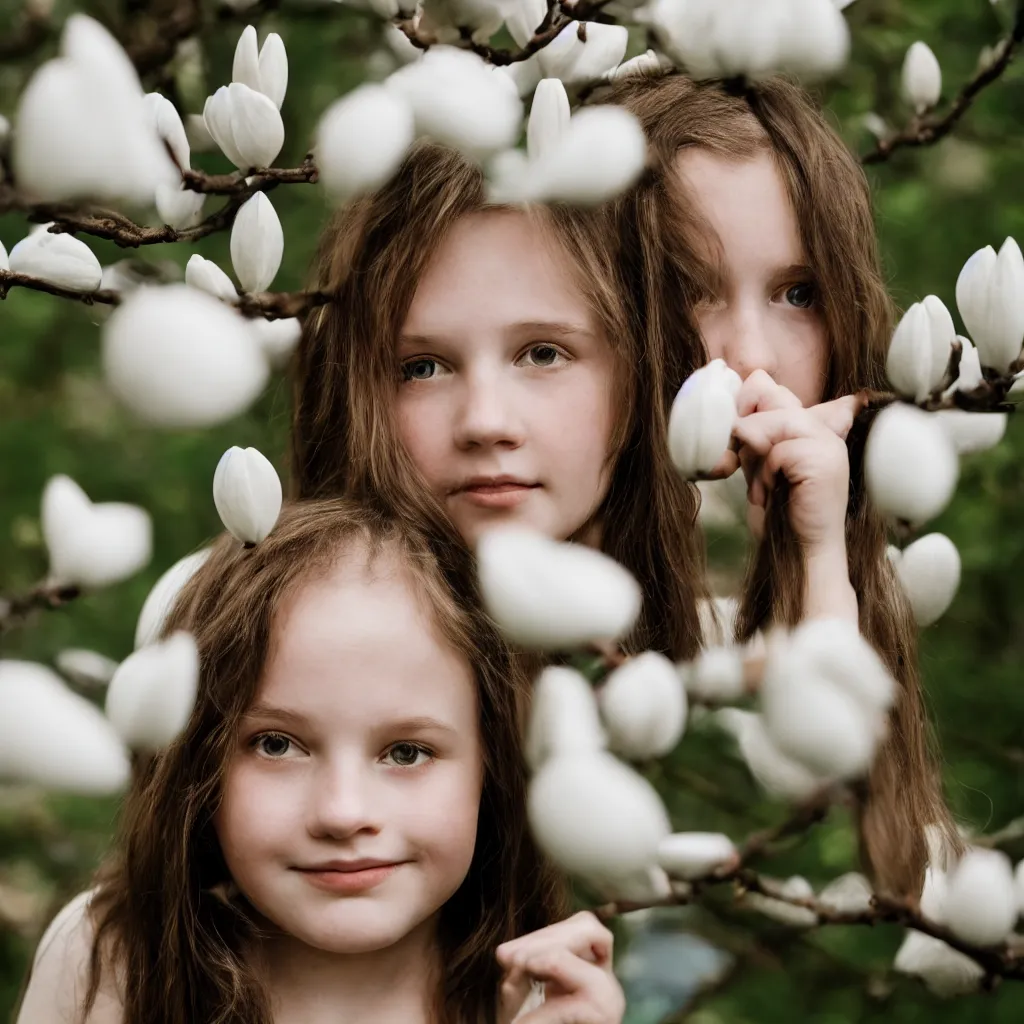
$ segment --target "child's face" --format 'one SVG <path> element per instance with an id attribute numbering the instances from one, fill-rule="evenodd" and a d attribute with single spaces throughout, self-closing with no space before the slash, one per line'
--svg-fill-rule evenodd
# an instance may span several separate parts
<path id="1" fill-rule="evenodd" d="M 606 494 L 611 470 L 609 452 L 614 420 L 614 356 L 605 334 L 575 281 L 567 257 L 542 229 L 521 212 L 491 212 L 465 215 L 453 228 L 419 283 L 397 346 L 404 373 L 396 401 L 400 435 L 412 458 L 468 543 L 474 544 L 482 532 L 497 524 L 514 522 L 563 540 L 587 522 Z"/>
<path id="2" fill-rule="evenodd" d="M 395 556 L 381 553 L 368 567 L 364 551 L 352 551 L 327 578 L 304 584 L 278 612 L 271 654 L 253 709 L 242 721 L 214 825 L 233 880 L 262 916 L 302 944 L 333 953 L 356 954 L 431 938 L 436 912 L 460 886 L 472 862 L 483 774 L 474 677 L 467 662 L 438 638 L 429 614 Z"/>
<path id="3" fill-rule="evenodd" d="M 822 400 L 826 377 L 828 346 L 812 269 L 808 267 L 795 215 L 779 171 L 768 152 L 742 162 L 699 148 L 689 148 L 678 154 L 678 167 L 686 182 L 688 194 L 717 235 L 719 280 L 716 295 L 698 310 L 698 323 L 711 358 L 722 358 L 745 379 L 754 369 L 762 369 L 797 396 L 806 407 Z"/>

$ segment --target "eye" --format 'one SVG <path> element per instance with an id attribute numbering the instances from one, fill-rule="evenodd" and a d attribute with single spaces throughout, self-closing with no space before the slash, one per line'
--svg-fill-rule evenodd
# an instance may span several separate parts
<path id="1" fill-rule="evenodd" d="M 785 292 L 785 298 L 788 303 L 796 308 L 807 309 L 813 307 L 817 301 L 817 288 L 813 283 L 805 282 L 791 285 Z"/>
<path id="2" fill-rule="evenodd" d="M 559 359 L 566 358 L 560 350 L 549 344 L 542 343 L 532 346 L 521 358 L 525 360 L 529 360 L 529 364 L 538 367 L 549 367 L 555 365 Z"/>
<path id="3" fill-rule="evenodd" d="M 416 744 L 408 742 L 400 742 L 389 748 L 385 756 L 391 759 L 394 764 L 401 767 L 410 767 L 424 763 L 424 760 L 428 760 L 433 756 L 432 752 Z"/>
<path id="4" fill-rule="evenodd" d="M 436 360 L 425 357 L 417 357 L 402 363 L 402 373 L 404 381 L 427 380 L 435 376 L 439 368 Z"/>
<path id="5" fill-rule="evenodd" d="M 271 759 L 282 759 L 296 752 L 296 743 L 284 734 L 268 732 L 257 735 L 250 742 L 250 746 L 262 756 Z"/>

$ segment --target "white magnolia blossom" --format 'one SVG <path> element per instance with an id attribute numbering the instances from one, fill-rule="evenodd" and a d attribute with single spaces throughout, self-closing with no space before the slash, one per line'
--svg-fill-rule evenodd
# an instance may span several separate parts
<path id="1" fill-rule="evenodd" d="M 546 156 L 556 149 L 568 130 L 571 114 L 569 99 L 563 84 L 558 78 L 546 78 L 538 83 L 534 94 L 527 126 L 527 155 L 532 162 Z"/>
<path id="2" fill-rule="evenodd" d="M 666 836 L 659 845 L 657 853 L 658 862 L 671 878 L 693 881 L 703 878 L 719 870 L 733 868 L 738 862 L 738 852 L 730 837 L 720 833 L 694 832 L 681 832 Z"/>
<path id="3" fill-rule="evenodd" d="M 253 25 L 247 25 L 237 43 L 233 61 L 232 81 L 245 85 L 270 99 L 279 111 L 286 94 L 288 79 L 288 59 L 282 38 L 276 33 L 267 34 L 262 47 L 258 49 L 257 31 Z"/>
<path id="4" fill-rule="evenodd" d="M 190 169 L 190 147 L 186 131 L 180 116 L 172 103 L 159 93 L 147 93 L 144 98 L 147 113 L 154 130 L 170 150 L 179 169 L 185 171 Z M 180 180 L 176 183 L 159 183 L 155 189 L 154 200 L 159 215 L 165 223 L 176 229 L 192 227 L 199 221 L 206 195 L 187 189 Z"/>
<path id="5" fill-rule="evenodd" d="M 1024 859 L 1017 864 L 1014 874 L 1014 881 L 1019 915 L 1024 916 Z"/>
<path id="6" fill-rule="evenodd" d="M 592 642 L 617 640 L 630 630 L 641 609 L 640 587 L 627 570 L 606 555 L 583 545 L 557 542 L 525 528 L 505 527 L 486 532 L 477 545 L 479 579 L 485 607 L 507 636 L 524 647 L 541 650 L 569 650 Z"/>
<path id="7" fill-rule="evenodd" d="M 1004 373 L 1020 355 L 1024 333 L 1024 258 L 1015 240 L 1008 236 L 997 254 L 991 246 L 978 250 L 964 264 L 956 284 L 956 300 L 961 317 L 978 351 L 981 364 Z"/>
<path id="8" fill-rule="evenodd" d="M 177 230 L 187 229 L 196 225 L 201 219 L 205 195 L 189 189 L 183 184 L 176 186 L 158 184 L 154 197 L 155 206 L 160 217 L 164 223 Z"/>
<path id="9" fill-rule="evenodd" d="M 52 233 L 45 229 L 34 231 L 13 246 L 7 261 L 12 272 L 31 276 L 72 291 L 88 293 L 98 290 L 102 280 L 102 267 L 92 250 L 81 240 L 67 233 Z"/>
<path id="10" fill-rule="evenodd" d="M 837 913 L 847 914 L 868 913 L 872 908 L 873 889 L 868 879 L 860 873 L 850 872 L 839 877 L 824 887 L 818 894 L 818 902 L 824 907 Z"/>
<path id="11" fill-rule="evenodd" d="M 166 620 L 183 588 L 210 556 L 212 548 L 205 548 L 184 557 L 175 563 L 160 576 L 146 597 L 137 622 L 134 638 L 134 649 L 139 649 L 157 640 L 163 631 Z"/>
<path id="12" fill-rule="evenodd" d="M 374 190 L 388 181 L 397 170 L 414 139 L 415 129 L 412 109 L 406 98 L 382 85 L 368 84 L 357 88 L 328 107 L 317 126 L 314 148 L 320 182 L 332 197 L 343 200 Z"/>
<path id="13" fill-rule="evenodd" d="M 238 299 L 238 292 L 230 278 L 216 263 L 197 254 L 193 254 L 186 265 L 185 274 L 185 283 L 206 292 L 226 302 L 235 303 Z"/>
<path id="14" fill-rule="evenodd" d="M 159 184 L 175 187 L 181 178 L 148 117 L 138 76 L 127 54 L 105 28 L 84 14 L 72 14 L 64 24 L 59 56 L 44 63 L 31 78 L 21 97 L 17 113 L 12 160 L 16 180 L 27 196 L 49 203 L 85 199 L 149 205 Z"/>
<path id="15" fill-rule="evenodd" d="M 223 153 L 240 170 L 270 166 L 280 151 L 284 141 L 284 127 L 280 112 L 271 99 L 246 85 L 235 82 L 217 89 L 213 96 L 207 98 L 203 113 L 206 128 Z"/>
<path id="16" fill-rule="evenodd" d="M 298 318 L 292 317 L 269 321 L 263 318 L 257 318 L 251 321 L 250 328 L 262 353 L 271 367 L 278 370 L 283 369 L 288 363 L 301 337 L 302 323 Z"/>
<path id="17" fill-rule="evenodd" d="M 880 412 L 870 431 L 865 449 L 865 482 L 872 501 L 882 514 L 913 524 L 923 523 L 939 514 L 952 498 L 959 474 L 959 466 L 956 451 L 941 423 L 934 415 L 902 403 L 894 403 Z"/>
<path id="18" fill-rule="evenodd" d="M 633 57 L 606 72 L 604 78 L 611 83 L 634 78 L 646 78 L 657 77 L 665 73 L 666 67 L 662 60 L 653 49 L 649 49 L 644 53 Z"/>
<path id="19" fill-rule="evenodd" d="M 656 791 L 644 777 L 605 751 L 550 757 L 533 777 L 528 788 L 528 816 L 533 834 L 540 848 L 563 869 L 602 887 L 613 887 L 632 877 L 648 875 L 650 868 L 655 866 L 659 844 L 670 831 L 669 817 Z"/>
<path id="20" fill-rule="evenodd" d="M 945 922 L 953 933 L 965 941 L 982 946 L 990 946 L 1004 941 L 1013 929 L 1018 916 L 1018 911 L 1012 866 L 1007 856 L 999 850 L 971 848 L 949 872 L 944 904 Z"/>
<path id="21" fill-rule="evenodd" d="M 148 645 L 136 651 L 122 662 L 110 683 L 106 694 L 105 713 L 129 749 L 155 753 L 172 743 L 187 723 L 195 702 L 199 678 L 199 655 L 194 638 L 189 632 L 177 631 L 165 640 Z"/>
<path id="22" fill-rule="evenodd" d="M 749 892 L 742 896 L 743 905 L 792 928 L 808 928 L 817 925 L 817 913 L 809 908 L 797 906 L 783 900 L 759 893 Z M 801 876 L 793 876 L 776 886 L 777 894 L 787 899 L 810 900 L 814 899 L 814 891 L 809 882 Z"/>
<path id="23" fill-rule="evenodd" d="M 95 795 L 116 793 L 127 785 L 130 773 L 128 753 L 111 725 L 94 704 L 71 691 L 52 670 L 42 665 L 18 660 L 0 660 L 0 778 L 31 783 L 53 789 Z"/>
<path id="24" fill-rule="evenodd" d="M 505 7 L 505 21 L 506 27 L 516 44 L 521 48 L 525 46 L 534 35 L 546 16 L 547 10 L 546 0 L 507 0 Z"/>
<path id="25" fill-rule="evenodd" d="M 501 28 L 504 21 L 505 4 L 500 0 L 422 0 L 422 20 L 429 27 L 433 29 L 440 43 L 457 43 L 460 38 L 459 28 L 469 29 L 474 42 L 485 43 Z"/>
<path id="26" fill-rule="evenodd" d="M 184 125 L 178 112 L 171 101 L 158 92 L 144 94 L 143 100 L 146 111 L 153 129 L 170 150 L 172 155 L 180 170 L 190 169 L 190 148 Z"/>
<path id="27" fill-rule="evenodd" d="M 648 651 L 629 659 L 609 675 L 599 693 L 599 705 L 606 728 L 610 748 L 626 758 L 639 761 L 665 756 L 678 744 L 685 728 L 688 708 L 685 690 L 673 663 L 661 653 Z"/>
<path id="28" fill-rule="evenodd" d="M 532 770 L 536 771 L 553 755 L 587 754 L 604 749 L 606 740 L 592 686 L 588 680 L 575 670 L 561 666 L 548 666 L 539 675 L 534 685 L 524 745 L 525 757 Z"/>
<path id="29" fill-rule="evenodd" d="M 929 295 L 922 302 L 913 304 L 905 313 L 895 331 L 889 348 L 886 367 L 888 379 L 897 391 L 919 402 L 939 387 L 945 375 L 956 334 L 952 319 L 944 304 L 935 295 Z"/>
<path id="30" fill-rule="evenodd" d="M 833 74 L 846 64 L 850 43 L 848 26 L 830 0 L 651 0 L 642 18 L 651 24 L 668 56 L 681 63 L 694 78 L 711 78 L 745 76 L 754 79 L 789 71 L 811 77 Z"/>
<path id="31" fill-rule="evenodd" d="M 771 738 L 781 751 L 822 777 L 848 779 L 863 776 L 871 765 L 878 745 L 887 731 L 887 713 L 895 698 L 895 684 L 879 657 L 854 624 L 841 619 L 815 619 L 803 623 L 787 634 L 777 633 L 768 638 L 766 661 L 760 696 L 765 725 Z"/>
<path id="32" fill-rule="evenodd" d="M 961 575 L 961 562 L 958 550 L 949 538 L 939 533 L 932 533 L 922 537 L 912 543 L 893 559 L 897 575 L 909 600 L 917 625 L 925 627 L 937 621 L 948 609 L 958 589 Z"/>
<path id="33" fill-rule="evenodd" d="M 175 428 L 209 426 L 229 419 L 247 409 L 263 389 L 270 373 L 266 361 L 254 342 L 245 320 L 223 303 L 197 289 L 183 284 L 136 289 L 105 323 L 103 333 L 103 361 L 106 381 L 118 398 L 141 419 L 153 425 Z"/>
<path id="34" fill-rule="evenodd" d="M 117 502 L 93 503 L 79 485 L 65 475 L 57 475 L 48 480 L 43 492 L 41 517 L 43 534 L 50 558 L 50 577 L 53 582 L 92 588 L 107 586 L 130 577 L 148 564 L 152 555 L 152 524 L 148 512 L 136 506 Z"/>
<path id="35" fill-rule="evenodd" d="M 679 666 L 688 697 L 695 702 L 710 704 L 727 704 L 737 700 L 745 694 L 746 686 L 742 650 L 737 647 L 710 647 L 703 650 L 690 665 Z"/>
<path id="36" fill-rule="evenodd" d="M 78 687 L 96 689 L 106 687 L 117 668 L 119 663 L 113 659 L 92 650 L 77 648 L 69 648 L 58 653 L 55 659 L 57 670 Z"/>
<path id="37" fill-rule="evenodd" d="M 264 192 L 257 192 L 240 207 L 235 217 L 230 238 L 230 250 L 233 268 L 244 292 L 262 292 L 269 288 L 279 269 L 283 258 L 284 244 L 283 227 L 271 201 Z"/>
<path id="38" fill-rule="evenodd" d="M 711 472 L 723 457 L 730 443 L 737 416 L 736 397 L 742 382 L 738 375 L 720 359 L 714 359 L 706 366 L 694 372 L 683 384 L 672 405 L 669 424 L 669 450 L 673 463 L 682 475 L 688 479 Z"/>
<path id="39" fill-rule="evenodd" d="M 213 488 L 214 501 L 219 515 L 226 529 L 245 544 L 256 544 L 265 539 L 273 529 L 279 517 L 283 499 L 282 485 L 276 470 L 267 458 L 254 447 L 242 448 L 233 445 L 222 456 L 214 473 Z"/>
<path id="40" fill-rule="evenodd" d="M 558 35 L 537 54 L 540 70 L 544 77 L 557 78 L 569 86 L 584 85 L 599 79 L 622 62 L 628 43 L 628 29 L 624 26 L 591 22 L 583 23 L 572 21 L 562 29 Z"/>
<path id="41" fill-rule="evenodd" d="M 916 41 L 910 46 L 905 57 L 902 70 L 902 89 L 904 97 L 917 113 L 921 114 L 937 104 L 941 95 L 942 79 L 940 65 L 935 55 L 928 45 L 921 41 Z"/>
<path id="42" fill-rule="evenodd" d="M 532 94 L 543 77 L 537 53 L 525 60 L 513 62 L 495 69 L 496 73 L 503 74 L 511 81 L 518 94 L 522 99 Z"/>
<path id="43" fill-rule="evenodd" d="M 470 158 L 483 159 L 511 146 L 518 136 L 522 119 L 522 104 L 512 81 L 471 52 L 447 46 L 432 46 L 421 59 L 396 70 L 384 83 L 408 102 L 412 108 L 417 132 L 458 150 Z"/>

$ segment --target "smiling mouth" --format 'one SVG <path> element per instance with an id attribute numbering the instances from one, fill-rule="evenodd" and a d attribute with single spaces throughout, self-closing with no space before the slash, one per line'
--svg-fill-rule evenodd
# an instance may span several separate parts
<path id="1" fill-rule="evenodd" d="M 377 865 L 354 870 L 330 868 L 316 869 L 295 869 L 316 887 L 340 895 L 353 895 L 373 889 L 388 879 L 402 865 L 401 861 L 389 864 Z"/>
<path id="2" fill-rule="evenodd" d="M 540 488 L 541 484 L 531 484 L 518 481 L 482 481 L 466 485 L 455 491 L 452 497 L 463 500 L 478 507 L 497 510 L 513 508 L 525 501 L 533 491 Z"/>

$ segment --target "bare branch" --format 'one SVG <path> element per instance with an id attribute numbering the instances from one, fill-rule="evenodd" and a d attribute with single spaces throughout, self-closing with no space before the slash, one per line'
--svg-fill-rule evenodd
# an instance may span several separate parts
<path id="1" fill-rule="evenodd" d="M 318 291 L 282 293 L 269 292 L 243 295 L 238 299 L 238 307 L 243 314 L 252 317 L 262 317 L 268 320 L 305 316 L 312 309 L 329 303 L 333 297 L 330 293 Z"/>
<path id="2" fill-rule="evenodd" d="M 38 611 L 60 609 L 79 596 L 81 592 L 77 586 L 56 586 L 45 581 L 38 584 L 26 593 L 9 597 L 0 597 L 0 635 L 23 625 Z"/>
<path id="3" fill-rule="evenodd" d="M 961 90 L 943 115 L 912 119 L 902 131 L 880 140 L 874 149 L 862 155 L 861 162 L 866 165 L 884 162 L 899 149 L 931 145 L 948 135 L 970 107 L 977 96 L 984 88 L 999 78 L 1012 61 L 1024 37 L 1024 0 L 1018 0 L 1011 33 L 998 43 L 990 59 Z"/>
<path id="4" fill-rule="evenodd" d="M 116 305 L 122 300 L 119 292 L 108 290 L 100 290 L 88 293 L 65 288 L 42 279 L 23 274 L 0 270 L 0 300 L 6 299 L 10 288 L 20 287 L 91 305 L 95 304 Z"/>

